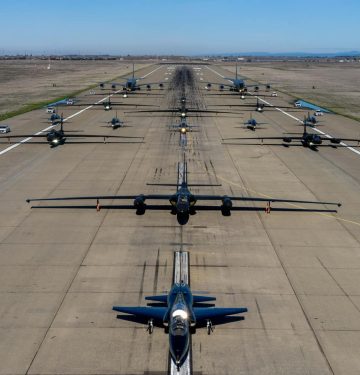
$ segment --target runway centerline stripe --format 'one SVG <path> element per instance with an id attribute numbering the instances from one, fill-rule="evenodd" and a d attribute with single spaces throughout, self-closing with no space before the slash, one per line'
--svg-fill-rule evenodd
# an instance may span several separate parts
<path id="1" fill-rule="evenodd" d="M 296 117 L 277 107 L 256 95 L 252 95 L 255 97 L 259 99 L 266 104 L 267 104 L 284 114 L 299 122 L 303 124 L 303 121 Z M 344 142 L 340 142 L 341 145 L 344 146 L 349 150 L 355 153 L 355 154 L 360 155 L 360 151 L 350 146 Z M 313 129 L 320 134 L 323 135 L 328 138 L 334 138 L 334 137 L 330 135 L 323 132 L 315 127 Z M 225 77 L 211 68 L 207 66 L 206 66 L 208 69 L 221 77 L 225 79 Z M 233 81 L 227 80 L 231 82 Z"/>
<path id="2" fill-rule="evenodd" d="M 78 115 L 91 108 L 95 105 L 101 103 L 110 97 L 119 92 L 123 90 L 118 90 L 112 94 L 108 95 L 91 105 L 71 115 L 64 119 L 63 118 L 63 122 L 64 122 Z M 34 138 L 32 137 L 27 137 L 1 151 L 0 152 L 0 156 L 10 151 L 24 143 L 25 143 L 29 141 Z M 33 134 L 35 135 L 39 135 L 51 129 L 56 126 L 58 125 L 56 124 L 48 127 L 36 133 Z M 160 66 L 149 73 L 142 77 L 140 78 L 144 78 L 148 76 L 156 71 L 162 67 L 163 66 Z M 11 136 L 7 137 L 11 139 Z"/>

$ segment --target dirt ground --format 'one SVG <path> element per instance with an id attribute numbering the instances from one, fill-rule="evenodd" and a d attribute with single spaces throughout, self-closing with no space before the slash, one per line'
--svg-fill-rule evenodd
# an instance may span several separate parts
<path id="1" fill-rule="evenodd" d="M 275 90 L 279 90 L 291 94 L 294 98 L 300 98 L 330 109 L 342 114 L 360 119 L 360 62 L 345 63 L 323 62 L 319 63 L 315 62 L 272 62 L 270 63 L 247 63 L 239 64 L 239 73 L 245 77 L 264 83 L 270 83 Z M 226 68 L 235 72 L 235 66 L 227 66 Z"/>
<path id="2" fill-rule="evenodd" d="M 132 74 L 132 64 L 128 62 L 114 61 L 51 61 L 50 65 L 50 69 L 48 69 L 49 62 L 41 60 L 0 60 L 0 114 L 12 111 L 17 110 L 25 105 L 54 99 L 75 91 L 85 88 L 98 82 L 112 79 L 128 73 Z M 149 64 L 135 64 L 135 70 L 142 68 Z"/>
<path id="3" fill-rule="evenodd" d="M 54 99 L 89 86 L 101 81 L 110 80 L 128 73 L 131 74 L 132 64 L 128 62 L 114 61 L 51 61 L 51 68 L 47 69 L 49 62 L 45 60 L 1 60 L 0 65 L 0 114 L 17 110 L 25 105 Z M 292 62 L 267 62 L 265 63 L 239 63 L 239 74 L 251 80 L 263 83 L 271 83 L 273 89 L 284 92 L 295 98 L 301 98 L 333 110 L 337 112 L 360 120 L 360 63 Z M 228 70 L 235 72 L 235 65 L 223 65 Z M 140 69 L 148 64 L 136 64 L 135 69 Z"/>

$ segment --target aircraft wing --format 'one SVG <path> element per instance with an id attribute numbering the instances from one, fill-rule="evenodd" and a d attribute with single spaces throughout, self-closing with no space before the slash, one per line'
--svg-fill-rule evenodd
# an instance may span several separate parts
<path id="1" fill-rule="evenodd" d="M 226 83 L 213 82 L 210 82 L 206 81 L 207 83 L 208 84 L 220 86 L 221 85 L 227 87 L 232 87 L 235 85 Z"/>
<path id="2" fill-rule="evenodd" d="M 29 138 L 29 137 L 33 138 L 37 138 L 46 137 L 47 133 L 47 132 L 42 133 L 44 134 L 26 134 L 14 135 L 0 136 L 0 139 L 20 138 Z"/>
<path id="3" fill-rule="evenodd" d="M 161 82 L 153 82 L 145 83 L 137 84 L 137 86 L 142 86 L 153 85 L 166 84 L 168 83 L 163 81 Z"/>
<path id="4" fill-rule="evenodd" d="M 26 200 L 28 203 L 34 201 L 56 201 L 79 200 L 101 200 L 99 199 L 106 200 L 133 200 L 140 197 L 144 199 L 144 200 L 148 199 L 161 200 L 169 200 L 173 195 L 174 194 L 169 195 L 159 194 L 161 195 L 151 194 L 149 195 L 110 195 L 86 196 L 69 197 L 49 198 L 44 198 L 28 199 Z"/>
<path id="5" fill-rule="evenodd" d="M 222 140 L 255 140 L 259 141 L 266 140 L 283 140 L 287 138 L 291 139 L 292 141 L 295 140 L 297 141 L 298 139 L 299 141 L 304 138 L 300 136 L 294 136 L 296 137 L 290 136 L 284 136 L 280 137 L 237 137 L 223 138 Z"/>
<path id="6" fill-rule="evenodd" d="M 139 139 L 140 138 L 144 138 L 144 137 L 126 136 L 113 135 L 93 134 L 65 134 L 64 136 L 67 138 L 92 138 L 96 137 L 99 138 L 135 138 Z"/>
<path id="7" fill-rule="evenodd" d="M 268 197 L 269 198 L 255 197 L 234 196 L 206 195 L 196 195 L 196 199 L 199 201 L 200 200 L 206 201 L 207 200 L 217 200 L 222 201 L 222 200 L 227 198 L 233 201 L 238 201 L 261 202 L 270 202 L 289 203 L 312 204 L 324 204 L 341 206 L 341 203 L 334 202 L 312 201 L 302 200 L 280 199 Z"/>
<path id="8" fill-rule="evenodd" d="M 217 318 L 221 318 L 230 315 L 238 314 L 247 312 L 249 310 L 246 308 L 222 308 L 210 307 L 208 308 L 194 307 L 193 310 L 196 320 L 198 321 Z"/>
<path id="9" fill-rule="evenodd" d="M 215 301 L 216 299 L 216 297 L 211 296 L 207 296 L 193 295 L 193 302 L 196 303 L 207 302 L 211 301 Z"/>
<path id="10" fill-rule="evenodd" d="M 87 106 L 98 107 L 102 107 L 109 103 L 106 101 L 102 101 L 104 102 L 96 103 L 82 103 L 70 105 L 73 107 L 76 106 L 80 107 Z M 139 107 L 148 106 L 153 106 L 151 105 L 142 104 L 124 103 L 111 102 L 111 106 L 134 106 L 136 107 L 141 106 Z"/>
<path id="11" fill-rule="evenodd" d="M 154 301 L 159 302 L 167 303 L 167 301 L 168 295 L 156 295 L 154 296 L 146 296 L 145 299 L 146 300 Z"/>
<path id="12" fill-rule="evenodd" d="M 76 134 L 66 133 L 65 132 L 64 137 L 69 138 L 97 137 L 106 138 L 144 138 L 144 137 L 124 136 L 107 135 L 101 134 L 87 134 L 81 133 L 83 134 Z M 4 136 L 0 136 L 0 139 L 21 138 L 39 138 L 46 137 L 48 133 L 45 133 L 41 134 L 26 134 L 18 135 Z"/>
<path id="13" fill-rule="evenodd" d="M 330 138 L 326 137 L 322 137 L 320 138 L 324 141 L 329 141 L 331 142 L 335 140 L 341 142 L 345 141 L 360 142 L 360 139 L 359 138 L 355 139 L 357 138 L 343 138 L 339 137 L 339 138 L 334 137 Z"/>
<path id="14" fill-rule="evenodd" d="M 132 315 L 133 315 L 140 318 L 147 319 L 163 320 L 164 317 L 167 311 L 167 307 L 129 307 L 117 306 L 113 306 L 112 310 Z"/>
<path id="15" fill-rule="evenodd" d="M 181 109 L 167 109 L 163 110 L 156 109 L 152 110 L 147 110 L 129 111 L 124 112 L 126 113 L 168 113 L 181 112 Z M 219 114 L 217 113 L 237 114 L 237 115 L 242 113 L 240 112 L 234 112 L 218 110 L 208 110 L 192 109 L 188 109 L 184 112 L 187 113 L 212 113 Z"/>
<path id="16" fill-rule="evenodd" d="M 249 107 L 253 108 L 258 103 L 254 103 L 250 104 L 246 103 L 247 104 L 224 104 L 214 105 L 210 105 L 208 106 L 215 107 Z M 288 109 L 294 110 L 294 107 L 277 105 L 270 105 L 264 104 L 264 108 L 268 108 L 275 109 L 275 108 Z M 261 103 L 260 103 L 258 104 L 263 104 Z"/>

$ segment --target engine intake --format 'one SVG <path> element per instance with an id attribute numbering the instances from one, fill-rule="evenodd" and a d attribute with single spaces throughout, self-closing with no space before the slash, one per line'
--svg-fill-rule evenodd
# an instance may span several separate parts
<path id="1" fill-rule="evenodd" d="M 230 198 L 226 196 L 225 195 L 222 199 L 221 211 L 223 216 L 230 216 L 232 207 L 232 202 Z"/>
<path id="2" fill-rule="evenodd" d="M 329 141 L 334 144 L 340 144 L 341 143 L 341 139 L 337 138 L 333 138 Z"/>
<path id="3" fill-rule="evenodd" d="M 145 213 L 146 208 L 145 199 L 144 195 L 138 195 L 134 200 L 134 207 L 136 210 L 136 214 L 141 215 Z"/>

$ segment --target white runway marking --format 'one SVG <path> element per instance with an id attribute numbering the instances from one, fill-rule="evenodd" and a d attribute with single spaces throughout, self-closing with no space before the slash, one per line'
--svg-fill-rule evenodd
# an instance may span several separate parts
<path id="1" fill-rule="evenodd" d="M 78 115 L 91 108 L 95 105 L 100 103 L 112 96 L 115 94 L 110 94 L 102 99 L 87 107 L 71 115 L 64 119 L 63 118 L 63 122 L 64 122 Z M 30 137 L 23 139 L 17 143 L 14 144 L 1 151 L 0 152 L 0 156 L 10 151 L 24 143 L 25 143 L 29 141 L 34 138 L 33 137 Z M 34 134 L 35 135 L 39 135 L 47 131 L 56 126 L 58 125 L 56 124 L 48 127 Z M 162 67 L 160 66 L 142 77 L 140 78 L 144 78 L 148 76 L 156 71 Z M 117 90 L 115 93 L 122 91 L 123 90 Z M 11 138 L 11 136 L 8 137 Z"/>
<path id="2" fill-rule="evenodd" d="M 274 107 L 277 110 L 286 115 L 303 124 L 303 121 L 296 117 L 279 108 L 259 97 L 254 95 L 254 96 L 270 106 Z M 340 142 L 340 145 L 344 146 L 349 150 L 357 154 L 358 155 L 360 155 L 360 151 L 350 146 L 343 142 Z M 328 138 L 334 138 L 334 137 L 330 135 L 323 132 L 315 127 L 313 129 L 320 134 L 323 135 Z M 206 66 L 209 70 L 213 72 L 223 78 L 225 78 L 225 77 L 211 68 L 207 66 Z"/>

